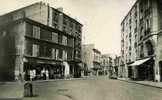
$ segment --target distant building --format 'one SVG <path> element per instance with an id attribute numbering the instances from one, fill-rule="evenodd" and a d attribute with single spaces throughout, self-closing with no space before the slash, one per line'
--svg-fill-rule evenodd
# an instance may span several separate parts
<path id="1" fill-rule="evenodd" d="M 65 77 L 65 74 L 74 77 L 80 77 L 80 73 L 81 53 L 81 44 L 82 26 L 79 22 L 56 9 L 52 7 L 47 4 L 40 2 L 17 10 L 4 15 L 0 16 L 0 48 L 1 46 L 0 53 L 0 80 L 17 80 L 21 78 L 26 80 L 35 79 L 48 79 L 61 78 Z"/>
<path id="2" fill-rule="evenodd" d="M 102 54 L 101 59 L 101 65 L 103 69 L 104 73 L 104 75 L 109 75 L 107 76 L 111 75 L 112 70 L 111 72 L 111 70 L 113 65 L 112 64 L 112 56 L 111 58 L 110 54 Z"/>
<path id="3" fill-rule="evenodd" d="M 122 29 L 121 32 L 121 56 L 122 60 L 121 62 L 123 63 L 121 68 L 123 72 L 123 77 L 128 78 L 140 80 L 153 80 L 162 81 L 162 63 L 161 65 L 162 59 L 161 53 L 162 48 L 161 43 L 162 38 L 161 40 L 162 19 L 161 21 L 162 13 L 162 1 L 160 0 L 137 0 L 133 6 L 123 20 L 121 24 Z"/>
<path id="4" fill-rule="evenodd" d="M 89 74 L 93 75 L 97 75 L 101 74 L 101 52 L 99 50 L 95 49 L 94 44 L 86 44 L 82 46 L 82 56 L 84 65 L 86 66 L 89 72 Z"/>
<path id="5" fill-rule="evenodd" d="M 120 68 L 121 64 L 121 57 L 120 56 L 116 56 L 113 60 L 113 75 L 116 77 L 122 77 L 122 73 Z"/>

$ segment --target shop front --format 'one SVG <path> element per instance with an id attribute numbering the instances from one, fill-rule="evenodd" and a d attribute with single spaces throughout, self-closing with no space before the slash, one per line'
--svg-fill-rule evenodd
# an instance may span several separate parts
<path id="1" fill-rule="evenodd" d="M 24 78 L 26 81 L 38 80 L 42 80 L 55 79 L 59 79 L 64 78 L 64 73 L 65 67 L 61 64 L 49 64 L 33 63 L 24 63 L 24 75 L 25 73 Z"/>
<path id="2" fill-rule="evenodd" d="M 151 81 L 154 80 L 154 67 L 153 69 L 154 65 L 154 60 L 151 58 L 147 58 L 139 60 L 138 60 L 133 63 L 130 65 L 129 66 L 128 71 L 129 71 L 131 72 L 127 72 L 131 74 L 128 76 L 132 76 L 129 78 L 136 80 L 147 80 Z"/>

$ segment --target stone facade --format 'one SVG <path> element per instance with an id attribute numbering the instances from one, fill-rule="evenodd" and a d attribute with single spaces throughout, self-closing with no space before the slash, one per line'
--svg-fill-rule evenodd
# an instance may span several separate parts
<path id="1" fill-rule="evenodd" d="M 82 54 L 83 62 L 87 67 L 90 73 L 88 74 L 91 75 L 98 75 L 100 72 L 102 68 L 101 67 L 101 52 L 99 50 L 95 49 L 94 44 L 86 44 L 82 46 Z"/>
<path id="2" fill-rule="evenodd" d="M 121 56 L 123 60 L 124 64 L 124 77 L 128 78 L 137 79 L 156 80 L 160 81 L 159 66 L 159 56 L 161 52 L 160 49 L 161 47 L 159 46 L 160 36 L 158 35 L 160 30 L 161 30 L 161 18 L 160 20 L 161 12 L 161 5 L 160 7 L 161 1 L 159 0 L 137 0 L 131 9 L 123 20 L 121 24 L 122 29 L 121 32 L 121 38 L 122 36 L 121 45 Z M 143 61 L 148 58 L 150 58 L 149 60 L 140 64 L 141 65 L 135 65 L 135 64 L 139 63 L 142 59 Z M 136 66 L 130 66 L 134 65 Z"/>
<path id="3" fill-rule="evenodd" d="M 64 65 L 69 65 L 70 76 L 75 77 L 80 77 L 80 65 L 78 65 L 82 62 L 81 53 L 81 49 L 82 25 L 76 20 L 67 15 L 61 11 L 49 6 L 50 5 L 40 2 L 39 2 L 20 9 L 14 11 L 4 15 L 0 16 L 1 26 L 0 30 L 1 36 L 0 40 L 1 42 L 0 44 L 3 48 L 0 49 L 0 56 L 3 61 L 0 61 L 1 75 L 0 80 L 16 80 L 21 78 L 24 79 L 24 76 L 28 81 L 28 78 L 35 77 L 34 79 L 40 79 L 42 72 L 46 77 L 46 79 L 50 78 L 54 78 L 61 77 L 63 74 L 65 69 Z"/>

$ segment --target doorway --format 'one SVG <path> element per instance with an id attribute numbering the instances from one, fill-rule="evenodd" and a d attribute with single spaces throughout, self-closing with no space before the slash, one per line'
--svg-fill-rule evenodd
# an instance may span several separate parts
<path id="1" fill-rule="evenodd" d="M 159 64 L 160 76 L 160 81 L 162 81 L 162 61 L 160 61 Z"/>
<path id="2" fill-rule="evenodd" d="M 131 66 L 128 66 L 128 78 L 132 78 L 132 74 L 133 76 L 132 72 L 133 74 L 132 67 Z"/>

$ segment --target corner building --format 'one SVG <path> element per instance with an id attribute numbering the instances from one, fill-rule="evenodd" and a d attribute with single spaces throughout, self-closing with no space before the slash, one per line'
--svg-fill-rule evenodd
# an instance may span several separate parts
<path id="1" fill-rule="evenodd" d="M 17 10 L 1 16 L 0 17 L 1 24 L 0 25 L 0 35 L 1 35 L 0 39 L 1 43 L 0 56 L 2 60 L 0 62 L 0 80 L 17 80 L 21 79 L 28 80 L 32 77 L 32 79 L 46 79 L 65 78 L 65 66 L 69 67 L 68 72 L 69 76 L 74 77 L 80 77 L 80 70 L 81 66 L 78 65 L 81 63 L 81 45 L 82 25 L 77 21 L 64 13 L 61 8 L 57 9 L 51 7 L 47 4 L 40 2 Z"/>
<path id="2" fill-rule="evenodd" d="M 162 19 L 161 21 L 162 13 L 162 4 L 161 0 L 137 0 L 133 6 L 123 20 L 121 24 L 121 48 L 122 66 L 120 67 L 123 72 L 122 77 L 129 78 L 137 80 L 154 80 L 158 81 L 162 80 L 162 67 L 160 62 L 162 60 L 160 55 L 162 54 L 161 49 L 161 42 L 160 44 L 161 39 Z"/>
<path id="3" fill-rule="evenodd" d="M 83 62 L 87 68 L 89 73 L 87 73 L 91 76 L 96 76 L 101 75 L 102 68 L 101 63 L 101 52 L 97 49 L 96 49 L 94 44 L 83 44 L 82 47 L 82 52 Z"/>

